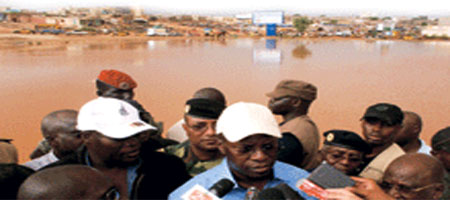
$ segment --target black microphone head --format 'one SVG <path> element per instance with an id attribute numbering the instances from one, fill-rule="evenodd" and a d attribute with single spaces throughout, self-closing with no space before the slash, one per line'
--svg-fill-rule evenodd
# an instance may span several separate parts
<path id="1" fill-rule="evenodd" d="M 209 188 L 209 191 L 220 198 L 221 197 L 222 197 L 230 191 L 231 191 L 235 184 L 230 180 L 225 178 L 223 178 L 217 182 Z"/>
<path id="2" fill-rule="evenodd" d="M 286 184 L 284 183 L 282 183 L 274 187 L 275 188 L 279 189 L 283 194 L 286 200 L 303 200 L 304 198 L 299 195 L 296 191 Z"/>
<path id="3" fill-rule="evenodd" d="M 276 199 L 277 200 L 281 200 L 285 199 L 284 195 L 282 191 L 276 188 L 268 188 L 263 190 L 257 195 L 256 199 L 259 200 L 272 200 Z"/>

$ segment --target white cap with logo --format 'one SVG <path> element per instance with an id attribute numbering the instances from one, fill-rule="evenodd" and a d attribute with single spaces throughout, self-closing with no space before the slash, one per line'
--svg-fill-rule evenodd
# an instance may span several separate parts
<path id="1" fill-rule="evenodd" d="M 266 107 L 262 105 L 254 103 L 242 102 L 238 102 L 226 108 L 222 113 L 218 119 L 216 127 L 216 133 L 218 134 L 222 133 L 225 138 L 230 142 L 237 142 L 249 136 L 259 134 L 263 134 L 279 138 L 282 138 L 281 133 L 277 122 L 271 111 Z"/>
<path id="2" fill-rule="evenodd" d="M 157 128 L 146 123 L 140 119 L 138 110 L 130 104 L 124 101 L 118 99 L 112 98 L 98 97 L 98 98 L 90 101 L 82 106 L 79 112 L 77 120 L 77 129 L 81 131 L 97 131 L 107 137 L 115 139 L 121 139 L 129 137 L 146 130 L 156 130 Z"/>

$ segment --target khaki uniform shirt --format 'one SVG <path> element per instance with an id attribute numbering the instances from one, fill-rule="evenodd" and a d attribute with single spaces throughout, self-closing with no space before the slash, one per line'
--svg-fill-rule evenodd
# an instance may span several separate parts
<path id="1" fill-rule="evenodd" d="M 203 161 L 199 160 L 195 155 L 192 155 L 192 159 L 188 160 L 190 161 L 185 161 L 188 156 L 190 149 L 190 145 L 189 141 L 187 141 L 180 144 L 169 146 L 163 149 L 166 153 L 174 155 L 180 158 L 185 162 L 187 171 L 191 176 L 195 176 L 205 171 L 218 165 L 222 162 L 223 158 L 213 160 Z"/>
<path id="2" fill-rule="evenodd" d="M 377 182 L 381 182 L 384 173 L 390 163 L 395 159 L 405 154 L 405 153 L 400 146 L 399 146 L 395 143 L 393 143 L 393 144 L 376 156 L 362 171 L 359 175 L 360 177 L 369 178 L 374 180 Z"/>
<path id="3" fill-rule="evenodd" d="M 301 165 L 302 168 L 307 170 L 312 169 L 316 167 L 320 164 L 315 157 L 317 156 L 320 143 L 320 137 L 318 129 L 314 122 L 306 115 L 300 116 L 285 122 L 280 126 L 281 132 L 290 132 L 298 138 L 302 145 L 304 150 L 303 161 Z"/>

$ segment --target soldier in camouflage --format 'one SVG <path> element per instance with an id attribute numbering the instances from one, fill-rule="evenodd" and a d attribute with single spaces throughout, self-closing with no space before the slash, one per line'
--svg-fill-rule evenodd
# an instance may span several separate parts
<path id="1" fill-rule="evenodd" d="M 221 163 L 223 156 L 218 149 L 219 143 L 215 129 L 217 119 L 225 107 L 225 99 L 220 91 L 214 88 L 205 88 L 203 92 L 209 95 L 203 95 L 204 98 L 195 97 L 187 101 L 184 116 L 184 122 L 182 126 L 188 136 L 188 140 L 180 144 L 169 146 L 163 149 L 165 152 L 181 158 L 185 162 L 187 169 L 191 176 L 194 176 L 203 172 Z"/>

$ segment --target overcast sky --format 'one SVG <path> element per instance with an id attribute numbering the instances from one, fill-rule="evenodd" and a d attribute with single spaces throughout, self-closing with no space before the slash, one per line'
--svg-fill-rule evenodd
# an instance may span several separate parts
<path id="1" fill-rule="evenodd" d="M 295 13 L 313 15 L 318 15 L 322 14 L 329 15 L 344 15 L 348 16 L 352 15 L 371 14 L 380 16 L 397 15 L 420 16 L 418 15 L 439 16 L 450 16 L 450 0 L 351 0 L 254 0 L 153 0 L 0 0 L 0 6 L 7 6 L 12 8 L 23 9 L 50 10 L 68 6 L 77 7 L 110 6 L 129 6 L 145 8 L 146 11 L 164 13 L 187 14 L 237 14 L 261 10 L 281 10 L 290 13 Z"/>

